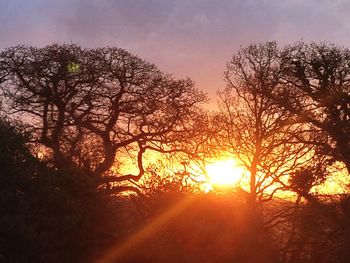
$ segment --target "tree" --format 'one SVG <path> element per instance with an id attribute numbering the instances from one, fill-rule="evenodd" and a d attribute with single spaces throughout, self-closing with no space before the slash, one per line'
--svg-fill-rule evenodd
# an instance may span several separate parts
<path id="1" fill-rule="evenodd" d="M 350 50 L 325 43 L 318 44 L 314 43 L 308 44 L 301 42 L 284 48 L 280 52 L 280 57 L 279 62 L 282 73 L 279 83 L 275 89 L 267 90 L 263 91 L 266 96 L 273 100 L 279 108 L 287 111 L 291 114 L 298 118 L 299 122 L 308 124 L 310 134 L 314 134 L 307 140 L 300 138 L 304 142 L 317 146 L 318 153 L 329 157 L 329 164 L 335 161 L 342 161 L 346 166 L 349 173 L 350 171 L 350 87 L 349 83 L 350 79 Z"/>
<path id="2" fill-rule="evenodd" d="M 287 241 L 282 247 L 286 256 L 285 262 L 307 261 L 314 262 L 347 262 L 348 256 L 344 245 L 348 239 L 348 216 L 341 206 L 339 201 L 324 200 L 317 198 L 310 191 L 313 186 L 320 184 L 324 181 L 327 174 L 327 168 L 336 161 L 342 162 L 349 169 L 349 109 L 350 105 L 349 94 L 349 50 L 325 43 L 317 44 L 298 43 L 280 50 L 276 48 L 275 63 L 278 74 L 275 85 L 268 86 L 257 90 L 259 94 L 269 100 L 278 112 L 285 112 L 289 118 L 287 125 L 300 126 L 299 132 L 288 132 L 292 141 L 312 148 L 311 160 L 293 170 L 289 174 L 289 184 L 287 188 L 297 193 L 299 197 L 295 205 L 286 216 L 285 224 Z M 300 197 L 307 199 L 307 203 L 300 203 Z M 251 76 L 246 73 L 247 79 Z"/>
<path id="3" fill-rule="evenodd" d="M 54 165 L 59 168 L 70 166 L 78 167 L 96 181 L 96 186 L 110 191 L 133 190 L 128 186 L 118 186 L 114 183 L 132 180 L 137 181 L 144 175 L 143 155 L 147 150 L 165 153 L 178 151 L 185 148 L 180 146 L 200 133 L 193 120 L 198 119 L 198 107 L 205 99 L 204 94 L 194 88 L 194 83 L 190 79 L 178 80 L 161 72 L 153 65 L 121 49 L 111 48 L 85 49 L 75 45 L 54 45 L 41 48 L 18 46 L 3 51 L 0 56 L 0 74 L 2 82 L 0 87 L 6 100 L 6 105 L 9 113 L 17 115 L 31 127 L 35 135 L 35 142 L 47 147 L 46 154 L 52 153 Z M 138 174 L 120 174 L 120 157 L 125 155 L 133 159 L 139 170 Z"/>
<path id="4" fill-rule="evenodd" d="M 1 118 L 0 121 L 0 146 L 1 150 L 0 157 L 0 205 L 0 260 L 13 260 L 15 247 L 21 254 L 25 254 L 29 258 L 35 258 L 35 254 L 28 253 L 33 247 L 31 243 L 27 243 L 27 249 L 24 245 L 31 237 L 29 233 L 21 222 L 24 218 L 18 216 L 23 213 L 25 204 L 23 195 L 30 186 L 31 173 L 38 172 L 38 167 L 36 161 L 25 146 L 23 145 L 27 137 L 23 135 L 7 121 Z M 18 261 L 22 256 L 16 256 Z"/>
<path id="5" fill-rule="evenodd" d="M 85 262 L 98 254 L 108 246 L 120 240 L 125 231 L 121 229 L 120 219 L 126 214 L 119 200 L 115 198 L 109 198 L 102 192 L 97 192 L 94 183 L 78 169 L 73 169 L 61 171 L 34 157 L 29 142 L 29 134 L 25 131 L 20 123 L 12 123 L 0 117 L 0 258 L 0 262 Z M 134 219 L 131 215 L 126 221 L 129 225 Z"/>
<path id="6" fill-rule="evenodd" d="M 221 149 L 240 161 L 249 172 L 249 189 L 248 202 L 252 204 L 259 202 L 270 200 L 278 190 L 286 189 L 286 179 L 292 171 L 310 161 L 312 148 L 299 143 L 295 140 L 294 135 L 301 135 L 303 131 L 302 127 L 293 121 L 293 114 L 276 106 L 271 98 L 265 95 L 265 91 L 274 90 L 278 85 L 282 73 L 279 66 L 279 53 L 276 43 L 269 42 L 261 45 L 251 45 L 235 54 L 227 65 L 225 76 L 228 85 L 224 90 L 219 92 L 220 102 L 219 100 L 220 111 L 214 119 L 215 125 L 218 129 L 218 144 Z"/>

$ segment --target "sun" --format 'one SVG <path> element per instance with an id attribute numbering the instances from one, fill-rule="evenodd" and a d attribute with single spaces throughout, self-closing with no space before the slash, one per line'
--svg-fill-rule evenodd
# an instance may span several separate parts
<path id="1" fill-rule="evenodd" d="M 206 165 L 206 170 L 208 178 L 210 184 L 214 186 L 234 186 L 238 185 L 246 172 L 244 168 L 243 167 L 238 165 L 237 161 L 233 159 L 228 159 L 224 160 L 218 160 L 213 162 Z"/>

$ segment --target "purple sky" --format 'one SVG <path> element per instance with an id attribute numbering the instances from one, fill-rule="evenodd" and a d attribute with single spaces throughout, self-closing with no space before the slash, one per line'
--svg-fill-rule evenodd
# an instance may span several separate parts
<path id="1" fill-rule="evenodd" d="M 157 65 L 160 69 L 177 77 L 189 77 L 196 81 L 198 87 L 206 91 L 215 102 L 215 91 L 225 86 L 222 77 L 226 63 L 241 45 L 271 40 L 276 40 L 282 45 L 300 40 L 311 41 L 327 41 L 350 47 L 350 1 L 344 0 L 56 0 L 0 0 L 0 49 L 19 44 L 29 44 L 41 46 L 54 42 L 63 43 L 76 43 L 86 47 L 107 46 L 115 46 L 123 48 Z"/>

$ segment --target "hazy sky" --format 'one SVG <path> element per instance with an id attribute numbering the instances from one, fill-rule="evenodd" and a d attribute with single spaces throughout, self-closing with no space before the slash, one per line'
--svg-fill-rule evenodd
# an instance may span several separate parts
<path id="1" fill-rule="evenodd" d="M 271 40 L 276 40 L 282 45 L 300 40 L 311 41 L 329 41 L 341 45 L 350 46 L 350 1 L 343 0 L 151 0 L 9 0 L 0 0 L 0 48 L 21 44 L 29 44 L 41 46 L 54 42 L 63 43 L 76 43 L 86 47 L 107 46 L 115 46 L 123 48 L 155 64 L 162 70 L 178 77 L 189 77 L 196 81 L 198 87 L 208 92 L 215 102 L 215 91 L 225 85 L 222 78 L 226 63 L 241 45 Z"/>

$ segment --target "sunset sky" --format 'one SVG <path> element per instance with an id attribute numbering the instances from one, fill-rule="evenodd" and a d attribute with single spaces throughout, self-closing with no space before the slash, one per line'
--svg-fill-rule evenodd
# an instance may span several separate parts
<path id="1" fill-rule="evenodd" d="M 62 0 L 58 1 L 40 0 L 0 0 L 0 49 L 22 43 L 41 46 L 55 42 L 62 43 L 76 43 L 86 47 L 107 46 L 115 46 L 123 48 L 155 64 L 163 71 L 173 74 L 177 77 L 189 77 L 196 81 L 198 87 L 206 91 L 215 101 L 215 92 L 224 86 L 222 78 L 226 63 L 237 49 L 250 43 L 272 40 L 276 40 L 282 45 L 300 40 L 309 41 L 327 41 L 350 47 L 350 1 L 342 0 L 219 0 L 128 0 Z"/>

